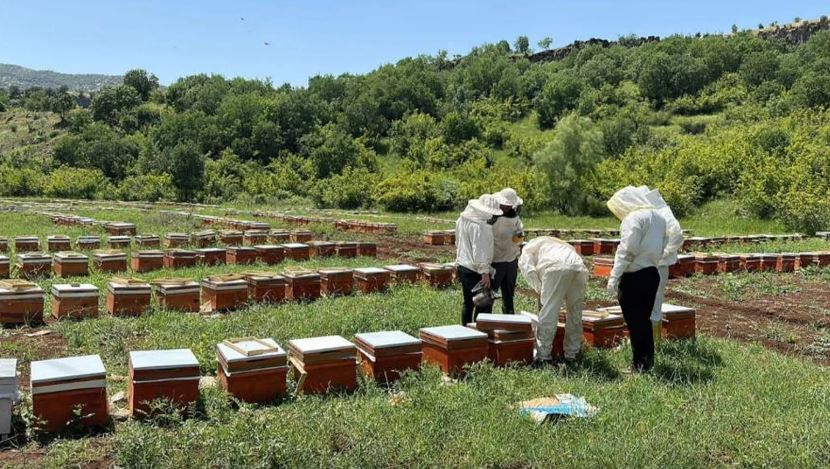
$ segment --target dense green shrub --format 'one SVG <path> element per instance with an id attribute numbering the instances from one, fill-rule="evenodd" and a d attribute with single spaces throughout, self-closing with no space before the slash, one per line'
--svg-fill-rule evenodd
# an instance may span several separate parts
<path id="1" fill-rule="evenodd" d="M 380 182 L 375 191 L 375 199 L 380 206 L 387 210 L 402 212 L 437 211 L 448 210 L 454 207 L 458 191 L 457 183 L 445 176 L 429 171 L 416 171 L 408 173 L 403 173 L 392 176 Z"/>
<path id="2" fill-rule="evenodd" d="M 44 187 L 44 195 L 51 197 L 68 198 L 84 198 L 89 199 L 110 196 L 114 193 L 112 186 L 101 171 L 92 169 L 68 168 L 64 167 L 56 170 L 47 176 Z"/>
<path id="3" fill-rule="evenodd" d="M 175 200 L 176 192 L 172 178 L 169 174 L 144 174 L 125 178 L 119 185 L 116 192 L 118 200 L 131 200 L 155 202 L 162 200 Z"/>
<path id="4" fill-rule="evenodd" d="M 318 181 L 313 191 L 313 198 L 318 207 L 349 209 L 353 209 L 370 206 L 372 202 L 372 194 L 379 179 L 377 175 L 364 168 L 355 169 L 347 168 L 342 173 L 325 180 Z"/>

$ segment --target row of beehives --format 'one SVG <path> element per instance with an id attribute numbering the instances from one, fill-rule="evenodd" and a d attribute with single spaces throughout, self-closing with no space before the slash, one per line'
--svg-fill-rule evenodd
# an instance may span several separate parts
<path id="1" fill-rule="evenodd" d="M 436 289 L 447 287 L 452 283 L 455 270 L 453 265 L 422 263 L 417 266 L 405 264 L 351 269 L 346 268 L 292 269 L 279 274 L 268 271 L 259 271 L 206 277 L 199 283 L 191 279 L 160 279 L 149 282 L 137 279 L 112 279 L 106 286 L 106 310 L 109 314 L 133 316 L 141 315 L 150 310 L 154 295 L 159 308 L 189 312 L 227 311 L 241 308 L 250 303 L 314 300 L 322 296 L 339 296 L 350 295 L 356 290 L 365 293 L 385 291 L 391 284 L 415 283 L 423 280 Z M 0 280 L 0 324 L 6 325 L 43 323 L 45 292 L 37 283 L 23 280 Z M 81 318 L 99 316 L 99 289 L 90 283 L 53 284 L 51 291 L 52 301 L 51 315 L 56 318 Z"/>
<path id="2" fill-rule="evenodd" d="M 269 243 L 284 243 L 288 242 L 305 243 L 313 240 L 314 234 L 307 230 L 292 230 L 274 229 L 270 230 L 248 230 L 244 231 L 234 230 L 204 230 L 191 233 L 167 233 L 163 236 L 154 234 L 130 235 L 109 235 L 105 241 L 110 248 L 126 248 L 134 243 L 137 247 L 150 248 L 164 247 L 173 248 L 182 248 L 190 246 L 205 248 L 222 244 L 226 246 L 257 245 Z M 13 237 L 13 247 L 18 252 L 41 251 L 41 241 L 38 236 L 25 235 Z M 72 250 L 72 239 L 65 235 L 58 234 L 46 236 L 47 249 L 52 252 Z M 76 238 L 75 246 L 81 250 L 99 249 L 102 245 L 102 238 L 97 235 L 83 235 Z M 0 236 L 0 251 L 9 252 L 9 238 Z"/>
<path id="3" fill-rule="evenodd" d="M 669 268 L 670 276 L 674 278 L 690 276 L 696 274 L 710 275 L 743 271 L 750 272 L 775 272 L 786 273 L 805 268 L 830 266 L 830 252 L 807 252 L 803 253 L 765 253 L 743 254 L 705 254 L 679 255 L 676 263 Z M 609 277 L 614 264 L 614 258 L 596 257 L 594 261 L 594 267 L 593 272 L 595 276 L 604 277 Z"/>
<path id="4" fill-rule="evenodd" d="M 356 220 L 338 219 L 331 217 L 325 217 L 292 215 L 283 213 L 266 211 L 254 211 L 248 212 L 244 211 L 234 210 L 232 213 L 246 214 L 258 217 L 275 219 L 286 223 L 298 225 L 306 225 L 312 223 L 318 223 L 333 224 L 336 229 L 344 231 L 352 231 L 365 233 L 386 234 L 393 234 L 397 232 L 397 225 L 393 223 L 387 223 L 371 222 L 363 220 Z"/>
<path id="5" fill-rule="evenodd" d="M 529 363 L 533 360 L 535 318 L 531 314 L 513 315 L 479 314 L 475 323 L 465 326 L 456 325 L 421 328 L 417 338 L 398 330 L 355 334 L 354 343 L 338 335 L 289 340 L 287 353 L 271 338 L 245 338 L 224 340 L 216 346 L 218 384 L 231 396 L 243 402 L 262 404 L 274 402 L 287 394 L 289 371 L 298 394 L 356 390 L 358 371 L 384 385 L 397 381 L 403 373 L 418 371 L 423 363 L 433 364 L 452 377 L 462 375 L 466 367 L 489 359 L 497 366 Z M 98 426 L 108 424 L 109 414 L 106 387 L 106 370 L 98 354 L 31 362 L 30 391 L 32 395 L 32 412 L 42 431 L 55 432 L 72 425 Z M 130 416 L 138 419 L 162 408 L 187 409 L 199 399 L 200 364 L 190 349 L 130 351 L 128 358 L 128 403 Z M 619 313 L 607 312 L 586 312 L 583 322 L 584 337 L 590 346 L 607 347 L 615 345 L 626 336 Z M 667 338 L 694 338 L 694 309 L 667 305 Z M 16 381 L 16 359 L 0 361 L 0 384 Z M 557 357 L 563 353 L 564 324 L 560 323 L 554 338 L 553 353 Z"/>
<path id="6" fill-rule="evenodd" d="M 130 268 L 133 272 L 144 273 L 164 268 L 179 269 L 200 265 L 250 265 L 258 262 L 268 265 L 276 265 L 287 259 L 298 261 L 308 260 L 312 257 L 332 257 L 351 258 L 360 256 L 369 257 L 376 257 L 376 244 L 368 242 L 342 242 L 310 241 L 306 243 L 290 243 L 271 245 L 237 246 L 202 248 L 193 250 L 177 248 L 163 250 L 132 250 L 129 257 L 125 251 L 113 249 L 92 251 L 92 268 L 98 272 L 111 273 L 126 272 Z M 31 279 L 54 274 L 59 277 L 80 277 L 90 275 L 90 257 L 82 252 L 60 251 L 51 255 L 45 252 L 24 252 L 16 254 L 15 273 L 17 277 Z M 8 256 L 0 255 L 0 278 L 12 277 L 11 262 Z"/>

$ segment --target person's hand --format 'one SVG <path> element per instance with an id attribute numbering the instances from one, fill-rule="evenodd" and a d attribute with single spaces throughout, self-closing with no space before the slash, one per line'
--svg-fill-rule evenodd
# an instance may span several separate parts
<path id="1" fill-rule="evenodd" d="M 488 290 L 491 286 L 490 277 L 489 273 L 484 273 L 486 274 L 482 274 L 482 276 L 481 283 L 484 288 L 488 288 Z"/>
<path id="2" fill-rule="evenodd" d="M 618 285 L 617 280 L 612 278 L 613 279 L 609 279 L 607 286 L 607 292 L 612 296 L 616 297 L 618 293 Z"/>

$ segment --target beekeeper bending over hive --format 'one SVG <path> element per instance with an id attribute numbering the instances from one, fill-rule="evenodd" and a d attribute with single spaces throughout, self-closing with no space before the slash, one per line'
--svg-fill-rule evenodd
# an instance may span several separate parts
<path id="1" fill-rule="evenodd" d="M 473 301 L 474 289 L 480 282 L 488 290 L 491 286 L 491 273 L 494 249 L 493 224 L 498 216 L 502 214 L 498 201 L 492 195 L 486 194 L 477 199 L 471 200 L 456 222 L 457 270 L 457 275 L 463 289 L 462 326 L 475 321 L 474 314 L 489 313 L 492 307 L 476 307 Z"/>
<path id="2" fill-rule="evenodd" d="M 566 310 L 566 320 L 564 344 L 565 361 L 574 360 L 580 350 L 583 335 L 582 316 L 582 309 L 588 277 L 588 272 L 581 257 L 570 244 L 553 237 L 538 237 L 526 244 L 519 259 L 519 267 L 528 284 L 540 295 L 541 305 L 536 334 L 536 362 L 551 361 L 551 350 L 558 323 L 560 309 L 564 303 Z"/>
<path id="3" fill-rule="evenodd" d="M 678 253 L 684 242 L 683 232 L 681 226 L 668 205 L 663 198 L 661 193 L 656 189 L 651 190 L 645 186 L 640 186 L 639 190 L 646 199 L 665 220 L 668 239 L 666 246 L 658 266 L 658 272 L 660 276 L 660 282 L 651 315 L 652 324 L 655 340 L 661 336 L 662 330 L 662 307 L 666 288 L 668 283 L 669 267 L 677 262 Z"/>
<path id="4" fill-rule="evenodd" d="M 632 371 L 649 371 L 654 365 L 654 343 L 651 316 L 660 282 L 658 267 L 668 243 L 666 221 L 645 198 L 637 188 L 629 186 L 616 192 L 607 203 L 608 208 L 621 222 L 621 238 L 608 284 L 609 293 L 616 294 L 630 335 L 633 356 Z"/>

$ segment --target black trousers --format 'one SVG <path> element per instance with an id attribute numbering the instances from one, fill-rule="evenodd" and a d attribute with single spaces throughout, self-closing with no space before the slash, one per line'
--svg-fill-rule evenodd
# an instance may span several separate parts
<path id="1" fill-rule="evenodd" d="M 492 307 L 482 308 L 476 307 L 473 302 L 474 293 L 472 291 L 475 286 L 480 282 L 482 278 L 481 274 L 459 265 L 457 268 L 457 275 L 462 287 L 463 295 L 463 301 L 461 323 L 466 326 L 469 323 L 474 322 L 477 315 L 483 313 L 487 314 L 491 313 Z"/>
<path id="2" fill-rule="evenodd" d="M 654 363 L 654 346 L 652 324 L 650 317 L 654 304 L 660 280 L 658 271 L 656 267 L 650 267 L 634 272 L 624 273 L 620 279 L 618 299 L 625 321 L 628 326 L 633 355 L 632 367 L 636 370 L 643 371 L 651 370 Z"/>
<path id="3" fill-rule="evenodd" d="M 502 296 L 502 312 L 505 314 L 515 314 L 514 305 L 514 301 L 518 272 L 518 259 L 511 262 L 503 262 L 493 263 L 492 266 L 496 271 L 494 277 L 492 287 L 494 291 L 499 291 Z"/>

